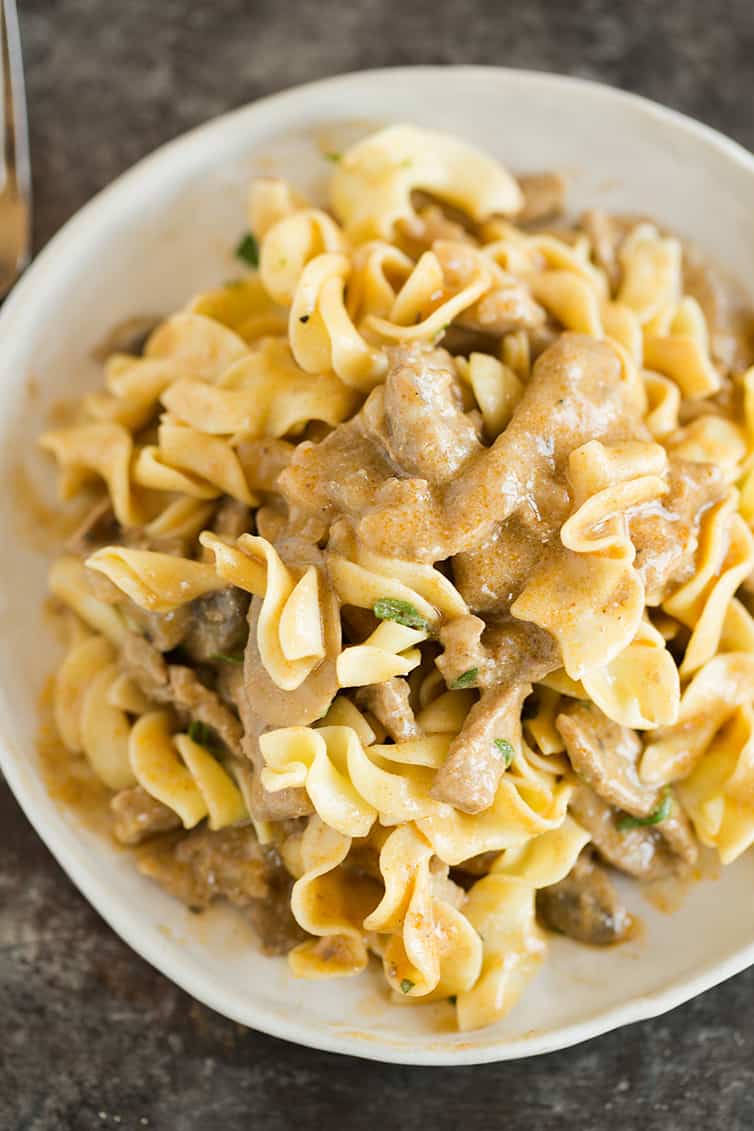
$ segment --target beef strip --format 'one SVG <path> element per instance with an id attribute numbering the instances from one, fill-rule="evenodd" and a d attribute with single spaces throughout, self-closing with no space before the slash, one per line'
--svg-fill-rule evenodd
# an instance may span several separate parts
<path id="1" fill-rule="evenodd" d="M 698 847 L 686 815 L 674 799 L 669 817 L 656 825 L 627 829 L 617 827 L 622 814 L 585 785 L 579 785 L 573 793 L 569 808 L 572 815 L 590 834 L 594 846 L 605 860 L 617 869 L 638 878 L 652 880 L 685 873 L 697 861 Z"/>
<path id="2" fill-rule="evenodd" d="M 445 351 L 416 347 L 396 347 L 391 354 L 391 362 L 384 386 L 374 390 L 360 412 L 349 421 L 339 425 L 319 444 L 298 444 L 289 467 L 280 475 L 280 488 L 289 505 L 318 515 L 330 523 L 340 514 L 357 518 L 372 507 L 380 487 L 400 476 L 415 475 L 420 483 L 428 480 L 437 485 L 451 478 L 472 453 L 482 450 L 475 421 L 464 413 L 451 357 Z"/>
<path id="3" fill-rule="evenodd" d="M 436 241 L 474 242 L 461 221 L 464 217 L 460 216 L 455 220 L 450 214 L 451 208 L 447 211 L 435 204 L 428 204 L 419 208 L 410 219 L 400 220 L 398 225 L 401 241 L 410 254 L 418 258 L 422 252 L 430 249 Z"/>
<path id="4" fill-rule="evenodd" d="M 537 682 L 563 665 L 558 643 L 549 632 L 535 624 L 508 617 L 490 623 L 482 639 L 490 654 L 497 683 L 524 682 Z"/>
<path id="5" fill-rule="evenodd" d="M 462 328 L 491 336 L 496 339 L 507 333 L 521 329 L 531 331 L 543 326 L 547 319 L 546 311 L 532 296 L 528 286 L 519 279 L 512 276 L 490 290 L 458 316 L 457 323 Z"/>
<path id="6" fill-rule="evenodd" d="M 458 736 L 452 742 L 446 760 L 437 772 L 431 791 L 433 797 L 465 812 L 475 814 L 492 806 L 506 764 L 502 753 L 495 744 L 496 739 L 507 740 L 516 751 L 521 747 L 521 705 L 531 690 L 530 683 L 497 687 L 483 693 L 482 697 L 471 709 Z"/>
<path id="7" fill-rule="evenodd" d="M 482 544 L 497 524 L 515 513 L 546 542 L 554 537 L 568 513 L 570 503 L 565 474 L 568 457 L 573 449 L 596 437 L 605 440 L 648 437 L 629 386 L 622 378 L 622 365 L 616 352 L 608 343 L 567 332 L 536 361 L 532 376 L 508 426 L 491 447 L 470 458 L 443 491 L 420 479 L 386 481 L 377 492 L 373 509 L 359 522 L 359 534 L 378 551 L 415 561 L 439 561 Z"/>
<path id="8" fill-rule="evenodd" d="M 189 717 L 203 723 L 215 732 L 231 753 L 241 754 L 242 728 L 240 722 L 215 692 L 203 685 L 194 671 L 187 667 L 166 663 L 158 651 L 146 639 L 130 632 L 122 645 L 121 659 L 124 667 L 147 697 L 157 703 L 173 705 L 181 719 Z"/>
<path id="9" fill-rule="evenodd" d="M 489 670 L 491 666 L 491 659 L 487 650 L 482 643 L 482 638 L 486 625 L 482 619 L 472 614 L 468 614 L 454 618 L 440 627 L 439 638 L 443 648 L 442 654 L 437 657 L 436 664 L 449 687 L 458 677 L 471 670 L 476 670 L 478 675 L 475 685 L 488 686 L 490 682 Z"/>
<path id="10" fill-rule="evenodd" d="M 530 578 L 542 555 L 550 531 L 533 528 L 516 513 L 494 528 L 487 539 L 475 549 L 457 554 L 453 560 L 453 572 L 456 586 L 470 607 L 480 614 L 504 611 L 515 601 Z"/>
<path id="11" fill-rule="evenodd" d="M 154 798 L 139 785 L 118 792 L 112 798 L 110 804 L 114 817 L 113 831 L 117 840 L 124 844 L 134 845 L 156 835 L 179 827 L 181 822 L 175 812 Z"/>
<path id="12" fill-rule="evenodd" d="M 635 565 L 645 586 L 647 606 L 656 606 L 661 603 L 670 587 L 686 582 L 693 575 L 701 519 L 706 509 L 721 498 L 725 489 L 723 472 L 713 464 L 688 462 L 671 456 L 669 460 L 669 492 L 650 510 L 646 510 L 630 520 L 630 535 L 636 550 Z"/>
<path id="13" fill-rule="evenodd" d="M 441 483 L 449 479 L 481 446 L 476 427 L 463 410 L 462 398 L 451 357 L 443 350 L 427 350 L 416 345 L 394 349 L 385 384 L 384 405 L 384 444 L 392 463 L 406 475 L 420 477 L 431 483 Z"/>
<path id="14" fill-rule="evenodd" d="M 348 421 L 337 426 L 329 436 L 319 443 L 304 442 L 297 445 L 289 466 L 280 474 L 279 487 L 289 506 L 299 508 L 306 513 L 315 513 L 328 523 L 340 514 L 359 516 L 368 509 L 380 485 L 394 475 L 394 469 L 379 439 L 369 426 L 372 419 L 383 415 L 384 389 L 380 387 L 373 391 L 361 411 Z"/>
<path id="15" fill-rule="evenodd" d="M 642 751 L 642 743 L 636 731 L 613 721 L 592 703 L 573 701 L 556 718 L 555 725 L 565 744 L 567 754 L 575 771 L 598 795 L 609 803 L 637 817 L 646 817 L 657 807 L 659 795 L 657 790 L 643 784 L 638 776 L 637 763 Z"/>
<path id="16" fill-rule="evenodd" d="M 156 881 L 193 910 L 204 910 L 218 899 L 226 899 L 244 911 L 259 934 L 265 953 L 285 953 L 305 936 L 292 918 L 289 905 L 290 881 L 275 852 L 261 847 L 251 826 L 236 826 L 218 831 L 200 828 L 178 838 L 169 836 L 153 842 L 138 851 L 139 871 Z"/>
<path id="17" fill-rule="evenodd" d="M 376 684 L 359 689 L 356 694 L 356 701 L 373 715 L 396 743 L 403 742 L 416 737 L 420 734 L 410 702 L 410 686 L 404 678 L 394 677 L 380 684 Z"/>
<path id="18" fill-rule="evenodd" d="M 243 649 L 248 631 L 246 618 L 250 601 L 249 594 L 234 586 L 209 593 L 195 600 L 188 605 L 191 617 L 191 627 L 183 641 L 183 647 L 194 661 L 205 662 L 223 654 L 235 653 Z"/>
<path id="19" fill-rule="evenodd" d="M 484 689 L 503 684 L 534 682 L 540 680 L 561 666 L 560 652 L 556 641 L 547 631 L 532 623 L 506 618 L 487 625 L 480 617 L 471 614 L 455 618 L 440 628 L 439 637 L 445 649 L 435 662 L 449 686 L 467 671 L 475 669 L 477 673 L 474 685 Z"/>
<path id="20" fill-rule="evenodd" d="M 555 171 L 520 175 L 516 179 L 524 197 L 523 206 L 516 215 L 516 224 L 540 223 L 557 217 L 563 213 L 565 206 L 566 185 L 563 176 Z"/>
<path id="21" fill-rule="evenodd" d="M 619 901 L 613 886 L 605 870 L 595 862 L 590 850 L 586 849 L 580 856 L 569 874 L 561 882 L 539 890 L 536 897 L 537 915 L 545 926 L 580 942 L 596 946 L 605 946 L 622 941 L 631 934 L 632 918 Z"/>

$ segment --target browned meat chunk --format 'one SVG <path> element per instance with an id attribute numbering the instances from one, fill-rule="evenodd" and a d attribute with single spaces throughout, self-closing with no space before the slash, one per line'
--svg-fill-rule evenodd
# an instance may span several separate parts
<path id="1" fill-rule="evenodd" d="M 440 627 L 439 637 L 444 650 L 436 660 L 436 665 L 449 686 L 464 673 L 475 669 L 477 675 L 474 686 L 488 686 L 491 661 L 487 650 L 482 643 L 482 636 L 485 630 L 485 622 L 475 615 L 469 614 L 454 618 Z"/>
<path id="2" fill-rule="evenodd" d="M 419 732 L 410 702 L 410 686 L 404 678 L 394 677 L 382 683 L 362 688 L 356 694 L 357 702 L 371 712 L 395 742 L 403 742 L 418 736 Z"/>
<path id="3" fill-rule="evenodd" d="M 383 418 L 384 389 L 380 387 L 373 391 L 362 410 L 348 422 L 338 425 L 329 436 L 317 444 L 306 442 L 297 445 L 289 466 L 280 474 L 279 487 L 289 505 L 307 512 L 315 512 L 326 521 L 331 521 L 339 514 L 360 516 L 370 507 L 380 486 L 394 474 L 394 468 L 371 424 L 381 425 Z"/>
<path id="4" fill-rule="evenodd" d="M 545 310 L 533 298 L 528 287 L 518 279 L 511 276 L 509 280 L 491 290 L 459 316 L 457 322 L 461 327 L 497 338 L 505 334 L 519 329 L 532 330 L 544 326 L 547 316 Z"/>
<path id="5" fill-rule="evenodd" d="M 459 554 L 453 559 L 453 573 L 457 588 L 471 608 L 482 615 L 507 610 L 520 594 L 542 557 L 544 545 L 548 535 L 547 530 L 539 530 L 526 523 L 519 515 L 515 514 L 496 526 L 481 546 Z"/>
<path id="6" fill-rule="evenodd" d="M 155 880 L 193 910 L 205 909 L 218 899 L 226 899 L 245 911 L 259 933 L 263 946 L 268 953 L 283 953 L 304 936 L 292 919 L 289 906 L 290 880 L 275 854 L 260 846 L 251 825 L 215 831 L 201 828 L 179 838 L 165 837 L 139 850 L 138 861 L 141 872 Z"/>
<path id="7" fill-rule="evenodd" d="M 621 904 L 604 869 L 594 862 L 591 852 L 587 849 L 582 853 L 570 873 L 560 882 L 537 892 L 536 905 L 538 916 L 545 926 L 580 942 L 596 946 L 604 946 L 619 942 L 631 934 L 632 918 Z"/>
<path id="8" fill-rule="evenodd" d="M 195 600 L 188 607 L 192 620 L 190 629 L 183 642 L 183 646 L 192 659 L 202 663 L 218 656 L 231 654 L 243 649 L 248 629 L 246 620 L 250 599 L 248 594 L 236 587 L 231 587 L 210 593 Z"/>
<path id="9" fill-rule="evenodd" d="M 223 897 L 240 907 L 267 895 L 270 866 L 251 826 L 236 826 L 218 831 L 199 828 L 177 839 L 167 838 L 142 850 L 138 855 L 140 870 L 159 882 L 190 907 L 197 910 L 205 908 L 218 898 Z"/>
<path id="10" fill-rule="evenodd" d="M 642 751 L 642 744 L 636 732 L 611 720 L 592 703 L 572 702 L 555 720 L 556 727 L 564 741 L 567 753 L 575 772 L 603 799 L 618 808 L 639 817 L 646 817 L 656 808 L 659 798 L 657 790 L 646 786 L 641 782 L 637 770 L 637 763 Z"/>
<path id="11" fill-rule="evenodd" d="M 180 827 L 180 819 L 172 810 L 152 797 L 140 785 L 117 792 L 110 803 L 114 816 L 113 832 L 117 840 L 124 844 L 131 845 L 138 844 L 154 835 Z"/>
<path id="12" fill-rule="evenodd" d="M 445 650 L 435 661 L 449 686 L 469 669 L 477 672 L 474 685 L 484 689 L 503 684 L 534 682 L 541 679 L 561 665 L 559 649 L 553 637 L 540 627 L 529 622 L 508 619 L 486 626 L 482 619 L 472 614 L 453 619 L 441 628 L 439 635 Z"/>
<path id="13" fill-rule="evenodd" d="M 632 519 L 630 523 L 631 538 L 636 550 L 635 565 L 645 585 L 647 605 L 658 606 L 666 595 L 669 586 L 682 584 L 693 574 L 701 518 L 706 508 L 722 497 L 724 490 L 723 475 L 719 468 L 710 463 L 695 463 L 670 457 L 669 466 L 669 492 L 655 508 Z"/>
<path id="14" fill-rule="evenodd" d="M 521 224 L 538 223 L 551 220 L 563 213 L 565 206 L 566 184 L 562 175 L 556 172 L 543 172 L 517 176 L 517 180 L 524 197 L 523 208 L 516 214 L 516 222 Z"/>
<path id="15" fill-rule="evenodd" d="M 474 242 L 461 221 L 467 218 L 458 213 L 458 219 L 454 219 L 450 207 L 447 211 L 435 204 L 429 204 L 423 207 L 419 207 L 415 215 L 409 220 L 400 220 L 398 225 L 402 240 L 409 253 L 418 257 L 422 252 L 431 248 L 436 241 Z"/>
<path id="16" fill-rule="evenodd" d="M 506 764 L 505 754 L 496 744 L 496 740 L 505 740 L 516 752 L 521 746 L 521 705 L 531 690 L 529 683 L 496 688 L 486 692 L 470 711 L 460 733 L 451 744 L 446 761 L 438 771 L 432 789 L 432 796 L 468 813 L 477 813 L 491 807 Z"/>
<path id="17" fill-rule="evenodd" d="M 562 665 L 560 650 L 556 640 L 546 630 L 535 624 L 514 619 L 506 619 L 489 625 L 483 639 L 489 651 L 496 683 L 523 683 L 539 681 Z"/>
<path id="18" fill-rule="evenodd" d="M 318 444 L 302 443 L 297 446 L 289 467 L 280 476 L 279 485 L 289 506 L 331 522 L 340 514 L 358 518 L 371 508 L 380 488 L 397 476 L 415 475 L 421 483 L 425 477 L 435 483 L 446 482 L 473 452 L 481 449 L 475 422 L 464 414 L 450 356 L 445 351 L 414 347 L 397 347 L 385 385 L 373 391 L 360 412 L 349 421 L 338 426 Z"/>
<path id="19" fill-rule="evenodd" d="M 443 493 L 418 480 L 386 482 L 377 496 L 375 509 L 360 521 L 359 534 L 379 551 L 411 560 L 441 560 L 479 545 L 488 537 L 496 524 L 517 512 L 525 522 L 538 529 L 543 542 L 560 528 L 570 506 L 565 474 L 568 457 L 575 448 L 596 437 L 605 440 L 647 436 L 622 374 L 620 357 L 610 345 L 582 335 L 566 333 L 537 360 L 531 379 L 509 425 L 490 448 L 471 458 Z"/>
<path id="20" fill-rule="evenodd" d="M 463 411 L 461 393 L 454 371 L 452 359 L 444 350 L 427 350 L 420 347 L 400 347 L 394 351 L 385 386 L 384 403 L 385 425 L 385 446 L 394 465 L 406 475 L 419 477 L 436 484 L 447 481 L 481 446 L 475 425 Z"/>
<path id="21" fill-rule="evenodd" d="M 624 815 L 602 799 L 585 784 L 575 790 L 570 803 L 570 813 L 589 832 L 594 846 L 605 860 L 617 869 L 638 878 L 652 880 L 685 873 L 696 862 L 698 854 L 697 844 L 685 813 L 674 799 L 669 816 L 657 825 L 624 829 L 618 826 Z"/>
<path id="22" fill-rule="evenodd" d="M 121 658 L 125 668 L 147 697 L 158 703 L 171 704 L 181 717 L 191 717 L 211 728 L 232 753 L 240 754 L 242 731 L 241 723 L 215 692 L 203 685 L 194 671 L 187 667 L 166 664 L 160 653 L 143 638 L 130 633 L 124 642 Z"/>

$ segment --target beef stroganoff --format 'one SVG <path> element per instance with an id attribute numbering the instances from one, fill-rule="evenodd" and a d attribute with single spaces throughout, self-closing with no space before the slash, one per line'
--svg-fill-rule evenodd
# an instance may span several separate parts
<path id="1" fill-rule="evenodd" d="M 286 954 L 293 974 L 307 979 L 354 975 L 379 962 L 390 990 L 401 1002 L 451 1001 L 464 1031 L 492 1023 L 509 1012 L 545 958 L 549 931 L 600 947 L 629 938 L 633 924 L 610 879 L 615 869 L 641 880 L 693 875 L 701 843 L 729 863 L 754 842 L 754 367 L 746 313 L 691 249 L 647 219 L 589 212 L 573 223 L 563 215 L 563 183 L 554 173 L 515 178 L 462 140 L 401 124 L 378 131 L 335 158 L 326 211 L 279 179 L 261 178 L 251 186 L 244 276 L 197 297 L 151 332 L 141 353 L 113 355 L 105 363 L 104 388 L 83 398 L 75 421 L 40 438 L 59 466 L 61 496 L 89 499 L 87 519 L 49 573 L 52 594 L 67 611 L 69 646 L 55 679 L 54 720 L 71 760 L 84 760 L 111 793 L 112 834 L 135 851 L 139 868 L 194 909 L 227 899 L 249 918 L 269 954 Z"/>

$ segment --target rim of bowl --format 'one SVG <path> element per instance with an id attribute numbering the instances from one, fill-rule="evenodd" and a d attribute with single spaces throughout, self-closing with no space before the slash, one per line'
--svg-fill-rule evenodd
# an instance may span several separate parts
<path id="1" fill-rule="evenodd" d="M 37 826 L 33 784 L 39 776 L 34 766 L 27 782 L 11 751 L 12 743 L 0 733 L 0 768 L 32 827 L 85 898 L 121 939 L 157 970 L 198 1001 L 242 1025 L 309 1048 L 383 1062 L 425 1066 L 459 1066 L 523 1058 L 566 1048 L 623 1026 L 660 1015 L 754 964 L 754 941 L 702 966 L 693 976 L 672 981 L 661 990 L 640 995 L 574 1023 L 548 1031 L 536 1031 L 520 1038 L 477 1042 L 473 1033 L 457 1045 L 445 1045 L 433 1035 L 417 1039 L 414 1047 L 374 1036 L 359 1042 L 352 1030 L 346 1036 L 280 1015 L 260 1003 L 253 1010 L 239 1009 L 236 999 L 180 953 L 164 959 L 164 945 L 132 919 L 128 908 L 122 907 L 76 852 L 78 842 L 74 829 L 62 822 L 57 826 Z M 39 295 L 67 275 L 69 254 L 83 229 L 107 217 L 113 222 L 136 182 L 147 181 L 162 167 L 171 167 L 211 135 L 233 135 L 249 118 L 267 116 L 305 96 L 391 76 L 421 80 L 425 76 L 462 77 L 484 85 L 500 75 L 557 92 L 576 90 L 618 108 L 632 109 L 640 118 L 670 126 L 751 175 L 754 188 L 754 157 L 740 144 L 701 122 L 649 99 L 593 80 L 528 69 L 474 65 L 417 65 L 348 72 L 283 90 L 215 117 L 165 143 L 126 170 L 75 213 L 48 242 L 13 289 L 0 314 L 0 356 L 4 345 L 32 322 Z"/>

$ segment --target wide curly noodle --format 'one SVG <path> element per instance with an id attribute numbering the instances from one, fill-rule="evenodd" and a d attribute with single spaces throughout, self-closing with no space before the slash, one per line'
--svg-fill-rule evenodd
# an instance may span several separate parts
<path id="1" fill-rule="evenodd" d="M 55 678 L 54 716 L 62 742 L 113 792 L 117 836 L 158 846 L 163 864 L 146 868 L 189 901 L 206 852 L 212 891 L 242 906 L 274 898 L 248 862 L 260 856 L 288 874 L 295 934 L 285 948 L 296 977 L 359 975 L 375 954 L 397 1000 L 452 1001 L 462 1030 L 492 1023 L 509 1012 L 546 956 L 547 925 L 596 943 L 623 937 L 609 884 L 587 888 L 597 855 L 637 876 L 659 862 L 689 869 L 699 839 L 729 863 L 754 842 L 754 369 L 721 360 L 715 345 L 726 334 L 751 365 L 751 345 L 723 301 L 698 288 L 682 241 L 646 220 L 589 215 L 577 223 L 515 225 L 525 195 L 499 162 L 454 137 L 397 124 L 361 140 L 336 161 L 328 208 L 314 205 L 277 177 L 255 180 L 247 206 L 259 268 L 196 297 L 152 331 L 141 354 L 114 354 L 105 365 L 103 390 L 85 395 L 72 425 L 46 432 L 39 443 L 58 460 L 61 498 L 90 497 L 93 513 L 74 544 L 50 569 L 50 592 L 71 611 L 71 644 Z"/>

